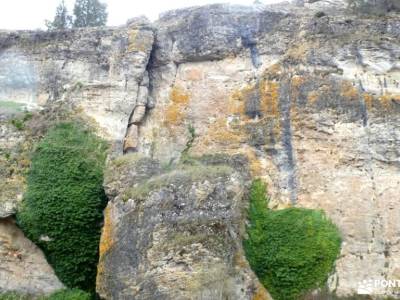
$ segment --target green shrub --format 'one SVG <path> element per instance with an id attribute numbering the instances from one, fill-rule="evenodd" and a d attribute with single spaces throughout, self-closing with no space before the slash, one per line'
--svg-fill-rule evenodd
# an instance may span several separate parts
<path id="1" fill-rule="evenodd" d="M 79 124 L 67 123 L 61 123 L 50 130 L 37 147 L 32 157 L 32 162 L 27 181 L 27 190 L 19 212 L 17 216 L 18 223 L 28 237 L 42 248 L 49 262 L 62 282 L 70 288 L 80 288 L 87 291 L 93 291 L 95 283 L 96 269 L 98 258 L 98 246 L 100 235 L 102 219 L 102 212 L 106 203 L 105 193 L 102 187 L 103 171 L 107 148 L 106 144 Z"/>
<path id="2" fill-rule="evenodd" d="M 335 261 L 340 251 L 341 239 L 338 230 L 332 222 L 326 218 L 325 214 L 321 211 L 299 208 L 290 208 L 279 210 L 268 210 L 266 199 L 266 187 L 259 179 L 252 183 L 250 198 L 249 218 L 250 224 L 247 229 L 248 237 L 244 242 L 244 246 L 247 258 L 252 268 L 262 283 L 276 300 L 286 300 L 297 299 L 309 290 L 323 286 L 334 266 Z"/>
<path id="3" fill-rule="evenodd" d="M 61 290 L 56 292 L 45 298 L 39 300 L 88 300 L 92 299 L 90 294 L 78 289 L 67 289 L 65 290 Z"/>
<path id="4" fill-rule="evenodd" d="M 29 297 L 24 295 L 20 295 L 16 293 L 3 293 L 5 294 L 0 294 L 0 300 L 28 300 L 29 298 Z"/>
<path id="5" fill-rule="evenodd" d="M 25 125 L 23 120 L 19 119 L 13 119 L 12 118 L 11 123 L 17 130 L 21 131 L 25 129 Z"/>
<path id="6" fill-rule="evenodd" d="M 88 300 L 92 299 L 90 294 L 80 290 L 76 289 L 64 289 L 66 290 L 61 290 L 54 293 L 49 296 L 43 296 L 38 298 L 36 297 L 14 293 L 10 293 L 0 294 L 0 300 L 30 300 L 34 299 L 41 300 Z"/>

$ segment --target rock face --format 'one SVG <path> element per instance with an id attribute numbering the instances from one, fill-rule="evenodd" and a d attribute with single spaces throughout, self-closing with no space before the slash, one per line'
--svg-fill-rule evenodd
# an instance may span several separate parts
<path id="1" fill-rule="evenodd" d="M 293 205 L 325 210 L 341 230 L 344 240 L 341 255 L 329 282 L 329 292 L 344 297 L 355 295 L 364 280 L 395 280 L 400 278 L 399 222 L 400 150 L 400 16 L 395 14 L 382 17 L 359 17 L 348 13 L 342 0 L 300 1 L 295 4 L 249 7 L 216 5 L 167 12 L 151 26 L 141 19 L 134 20 L 125 27 L 49 33 L 19 32 L 0 33 L 0 75 L 0 112 L 17 108 L 4 100 L 21 103 L 29 108 L 46 106 L 53 101 L 66 103 L 95 120 L 102 134 L 115 144 L 119 152 L 137 152 L 146 157 L 131 161 L 132 155 L 111 161 L 105 185 L 110 198 L 102 237 L 98 279 L 98 292 L 107 299 L 243 299 L 268 297 L 259 287 L 242 256 L 240 242 L 244 220 L 241 209 L 246 203 L 244 196 L 249 177 L 241 172 L 247 168 L 252 176 L 264 179 L 271 195 L 271 209 Z M 198 162 L 190 169 L 182 168 L 182 160 L 221 152 L 227 157 L 244 156 L 247 167 L 239 171 L 226 161 L 212 166 L 206 162 Z M 397 289 L 387 286 L 373 286 L 368 292 L 373 297 L 398 295 Z M 213 172 L 218 165 L 232 168 L 227 175 Z M 7 131 L 2 140 L 18 139 L 18 133 Z M 211 268 L 211 276 L 204 278 L 205 270 Z"/>
<path id="2" fill-rule="evenodd" d="M 147 21 L 139 18 L 131 21 L 128 26 L 120 28 L 89 29 L 49 32 L 0 32 L 0 97 L 0 101 L 11 100 L 28 109 L 42 108 L 54 102 L 61 101 L 68 103 L 72 109 L 84 112 L 88 117 L 92 118 L 99 128 L 99 132 L 107 139 L 122 144 L 130 115 L 136 104 L 147 105 L 146 92 L 148 85 L 145 73 L 153 43 L 153 29 Z"/>
<path id="3" fill-rule="evenodd" d="M 56 290 L 64 288 L 63 284 L 57 278 L 52 269 L 48 264 L 41 250 L 30 241 L 26 239 L 20 229 L 16 226 L 10 217 L 5 219 L 0 219 L 0 262 L 1 266 L 0 271 L 0 293 L 4 292 L 15 291 L 20 293 L 33 294 L 45 294 L 53 292 Z"/>
<path id="4" fill-rule="evenodd" d="M 141 127 L 139 151 L 165 162 L 178 161 L 183 153 L 193 155 L 220 152 L 232 154 L 241 153 L 249 159 L 252 175 L 265 178 L 272 198 L 271 207 L 277 208 L 292 205 L 323 209 L 340 228 L 344 240 L 341 255 L 329 284 L 330 291 L 342 297 L 356 295 L 363 280 L 396 279 L 400 277 L 398 239 L 400 227 L 395 218 L 400 212 L 396 205 L 400 188 L 399 162 L 400 126 L 398 120 L 400 112 L 399 31 L 400 16 L 392 15 L 385 18 L 358 18 L 332 6 L 325 16 L 315 14 L 329 2 L 325 0 L 324 5 L 310 4 L 308 9 L 274 7 L 266 10 L 220 6 L 213 6 L 166 13 L 157 23 L 156 44 L 150 70 L 152 94 L 157 106 L 147 115 L 145 125 Z M 396 288 L 375 286 L 368 291 L 372 295 L 397 296 Z M 187 144 L 193 137 L 191 131 L 196 133 L 187 152 Z"/>
<path id="5" fill-rule="evenodd" d="M 252 299 L 254 295 L 266 293 L 258 284 L 243 256 L 241 237 L 243 233 L 243 224 L 246 186 L 249 178 L 243 167 L 243 158 L 210 157 L 188 165 L 181 165 L 170 171 L 163 171 L 158 161 L 136 155 L 130 155 L 117 159 L 108 167 L 105 185 L 110 201 L 105 213 L 105 222 L 100 249 L 100 260 L 98 268 L 97 290 L 101 297 L 108 299 Z"/>

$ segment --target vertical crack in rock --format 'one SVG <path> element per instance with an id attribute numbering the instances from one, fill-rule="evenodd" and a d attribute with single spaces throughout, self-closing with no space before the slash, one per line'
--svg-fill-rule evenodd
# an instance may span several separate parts
<path id="1" fill-rule="evenodd" d="M 291 203 L 295 204 L 297 200 L 297 183 L 295 175 L 295 166 L 293 150 L 292 141 L 291 114 L 291 106 L 290 79 L 282 79 L 280 90 L 280 95 L 279 108 L 281 112 L 281 141 L 283 149 L 283 155 L 282 170 L 285 175 L 284 183 L 284 187 L 288 190 Z"/>
<path id="2" fill-rule="evenodd" d="M 134 152 L 138 150 L 139 138 L 139 126 L 143 123 L 147 110 L 154 108 L 154 103 L 153 99 L 150 95 L 150 79 L 149 70 L 154 49 L 155 45 L 154 35 L 156 35 L 153 28 L 153 33 L 151 43 L 147 49 L 147 50 L 151 50 L 145 53 L 146 60 L 145 69 L 142 75 L 143 75 L 139 84 L 138 85 L 136 97 L 135 106 L 132 111 L 129 119 L 125 136 L 123 144 L 123 153 Z M 133 44 L 133 45 L 129 46 L 128 51 L 134 50 L 139 52 L 144 51 L 137 45 Z M 135 37 L 135 42 L 137 43 L 141 41 L 137 39 L 137 33 L 130 34 Z"/>
<path id="3" fill-rule="evenodd" d="M 254 34 L 250 28 L 246 27 L 241 29 L 241 37 L 242 45 L 246 48 L 250 50 L 250 52 L 252 63 L 255 68 L 259 68 L 261 65 L 261 61 L 259 55 L 259 51 L 258 53 L 256 38 L 255 40 Z"/>
<path id="4" fill-rule="evenodd" d="M 143 122 L 146 112 L 147 107 L 149 102 L 149 78 L 148 71 L 145 71 L 143 78 L 139 86 L 136 100 L 136 104 L 131 114 L 128 124 L 127 132 L 124 140 L 124 144 L 123 149 L 124 153 L 130 152 L 137 151 L 138 143 L 139 126 Z"/>

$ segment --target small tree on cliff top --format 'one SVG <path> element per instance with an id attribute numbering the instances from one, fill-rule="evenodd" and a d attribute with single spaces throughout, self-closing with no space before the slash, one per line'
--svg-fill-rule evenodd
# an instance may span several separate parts
<path id="1" fill-rule="evenodd" d="M 65 4 L 64 0 L 62 0 L 60 4 L 58 6 L 56 10 L 56 14 L 52 22 L 48 20 L 46 21 L 46 25 L 49 30 L 64 30 L 72 27 L 72 17 L 68 14 L 68 10 Z"/>
<path id="2" fill-rule="evenodd" d="M 78 0 L 75 2 L 74 11 L 75 18 L 74 21 L 74 27 L 88 27 L 101 26 L 106 25 L 108 15 L 107 8 L 106 4 L 102 3 L 97 0 Z"/>

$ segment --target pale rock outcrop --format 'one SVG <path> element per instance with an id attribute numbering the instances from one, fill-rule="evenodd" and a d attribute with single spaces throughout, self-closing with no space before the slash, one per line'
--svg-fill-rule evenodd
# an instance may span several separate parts
<path id="1" fill-rule="evenodd" d="M 131 19 L 128 26 L 116 28 L 102 28 L 76 29 L 67 31 L 39 32 L 20 31 L 16 32 L 0 32 L 0 101 L 11 100 L 22 105 L 27 109 L 40 109 L 56 101 L 62 101 L 69 104 L 72 109 L 79 111 L 92 118 L 99 129 L 100 134 L 114 143 L 121 144 L 126 132 L 129 117 L 137 102 L 139 94 L 142 102 L 147 92 L 148 83 L 146 69 L 153 44 L 153 29 L 146 19 L 141 18 Z M 147 84 L 141 85 L 141 82 L 147 82 Z"/>
<path id="2" fill-rule="evenodd" d="M 51 267 L 48 264 L 41 250 L 25 237 L 21 230 L 15 224 L 11 217 L 4 219 L 0 219 L 0 293 L 14 291 L 23 294 L 39 295 L 44 294 L 48 294 L 57 290 L 64 288 L 63 284 L 59 281 Z"/>

